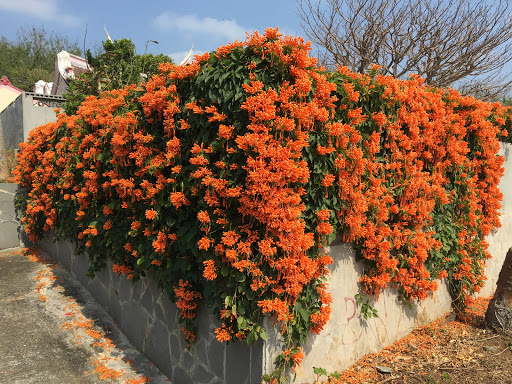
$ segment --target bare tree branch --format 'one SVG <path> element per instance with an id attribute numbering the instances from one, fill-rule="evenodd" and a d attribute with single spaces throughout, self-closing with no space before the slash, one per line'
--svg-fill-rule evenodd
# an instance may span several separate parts
<path id="1" fill-rule="evenodd" d="M 480 97 L 493 98 L 510 90 L 512 81 L 502 74 L 504 66 L 512 60 L 512 0 L 320 0 L 298 0 L 298 12 L 302 27 L 311 41 L 320 48 L 319 57 L 321 64 L 330 67 L 341 65 L 350 67 L 353 71 L 364 72 L 370 64 L 381 64 L 383 73 L 401 78 L 415 72 L 424 78 L 428 84 L 438 87 L 454 87 L 466 92 L 476 93 Z"/>

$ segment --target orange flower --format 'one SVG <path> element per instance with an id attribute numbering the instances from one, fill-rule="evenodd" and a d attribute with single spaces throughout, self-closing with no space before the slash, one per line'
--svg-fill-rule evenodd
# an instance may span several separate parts
<path id="1" fill-rule="evenodd" d="M 207 260 L 203 262 L 205 268 L 203 274 L 204 277 L 208 280 L 213 280 L 218 277 L 215 271 L 215 265 L 213 260 Z"/>
<path id="2" fill-rule="evenodd" d="M 189 202 L 183 193 L 184 192 L 174 192 L 170 194 L 170 200 L 173 205 L 177 208 L 178 208 L 183 205 L 187 205 L 191 204 Z"/>
<path id="3" fill-rule="evenodd" d="M 336 148 L 332 147 L 324 147 L 320 145 L 318 145 L 317 148 L 317 153 L 320 155 L 324 155 L 332 153 L 336 151 Z"/>
<path id="4" fill-rule="evenodd" d="M 130 267 L 123 265 L 114 264 L 112 270 L 119 276 L 120 274 L 124 274 L 126 275 L 132 273 L 133 271 Z"/>
<path id="5" fill-rule="evenodd" d="M 329 210 L 324 209 L 317 212 L 317 216 L 318 220 L 323 221 L 328 221 L 331 215 L 331 211 Z"/>
<path id="6" fill-rule="evenodd" d="M 212 242 L 208 237 L 204 236 L 198 241 L 198 245 L 200 250 L 208 250 L 212 243 Z"/>
<path id="7" fill-rule="evenodd" d="M 157 236 L 157 240 L 155 240 L 152 244 L 152 245 L 156 252 L 161 254 L 165 252 L 167 236 L 164 232 L 159 231 Z"/>
<path id="8" fill-rule="evenodd" d="M 197 215 L 198 219 L 201 223 L 205 224 L 210 222 L 210 218 L 208 214 L 208 212 L 204 211 L 199 211 Z"/>
<path id="9" fill-rule="evenodd" d="M 223 139 L 228 140 L 231 138 L 232 138 L 232 134 L 234 129 L 234 126 L 230 125 L 228 126 L 221 124 L 220 124 L 218 132 L 218 137 Z"/>
<path id="10" fill-rule="evenodd" d="M 217 328 L 215 331 L 217 340 L 220 342 L 227 341 L 231 340 L 231 336 L 226 328 Z"/>
<path id="11" fill-rule="evenodd" d="M 154 220 L 157 216 L 157 211 L 154 210 L 154 209 L 150 209 L 145 211 L 145 217 L 150 220 Z"/>
<path id="12" fill-rule="evenodd" d="M 180 278 L 178 285 L 174 289 L 175 294 L 177 299 L 176 305 L 180 311 L 183 318 L 187 319 L 191 319 L 195 317 L 196 311 L 198 305 L 197 300 L 202 298 L 201 294 L 190 289 L 191 287 L 190 283 L 181 279 Z"/>
<path id="13" fill-rule="evenodd" d="M 141 222 L 139 221 L 133 221 L 130 226 L 132 230 L 136 230 L 140 228 L 141 226 Z M 150 218 L 147 216 L 147 212 L 146 215 L 146 217 Z M 151 215 L 151 217 L 153 213 L 152 211 Z"/>
<path id="14" fill-rule="evenodd" d="M 299 365 L 300 365 L 305 356 L 306 355 L 302 352 L 302 348 L 301 347 L 297 347 L 298 351 L 293 354 L 292 355 L 291 357 L 294 363 L 292 369 L 294 369 Z"/>
<path id="15" fill-rule="evenodd" d="M 331 186 L 335 180 L 335 176 L 331 174 L 327 173 L 326 173 L 321 183 L 322 186 L 327 187 Z"/>

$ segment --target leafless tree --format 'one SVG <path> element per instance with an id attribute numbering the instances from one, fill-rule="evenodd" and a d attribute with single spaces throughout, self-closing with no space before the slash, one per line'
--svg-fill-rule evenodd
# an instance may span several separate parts
<path id="1" fill-rule="evenodd" d="M 381 64 L 383 73 L 402 78 L 413 72 L 421 75 L 429 85 L 439 87 L 455 87 L 466 93 L 474 94 L 482 98 L 489 99 L 505 94 L 512 85 L 510 78 L 503 70 L 512 59 L 512 0 L 297 0 L 299 17 L 302 21 L 302 27 L 311 41 L 318 46 L 320 62 L 326 66 L 343 65 L 359 72 L 365 71 L 370 64 Z"/>

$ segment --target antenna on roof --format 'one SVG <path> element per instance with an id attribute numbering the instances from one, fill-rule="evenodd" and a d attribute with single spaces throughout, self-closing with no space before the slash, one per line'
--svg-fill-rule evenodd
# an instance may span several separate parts
<path id="1" fill-rule="evenodd" d="M 113 42 L 109 35 L 105 25 L 104 26 L 105 35 L 107 40 L 108 41 Z"/>

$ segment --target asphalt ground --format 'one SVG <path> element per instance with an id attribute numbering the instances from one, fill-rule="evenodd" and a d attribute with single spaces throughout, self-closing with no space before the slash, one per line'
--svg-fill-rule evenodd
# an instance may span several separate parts
<path id="1" fill-rule="evenodd" d="M 67 383 L 71 384 L 116 383 L 141 384 L 146 383 L 161 384 L 170 382 L 147 358 L 132 345 L 107 313 L 72 275 L 46 255 L 39 251 L 17 248 L 0 251 L 0 384 L 44 384 Z"/>

